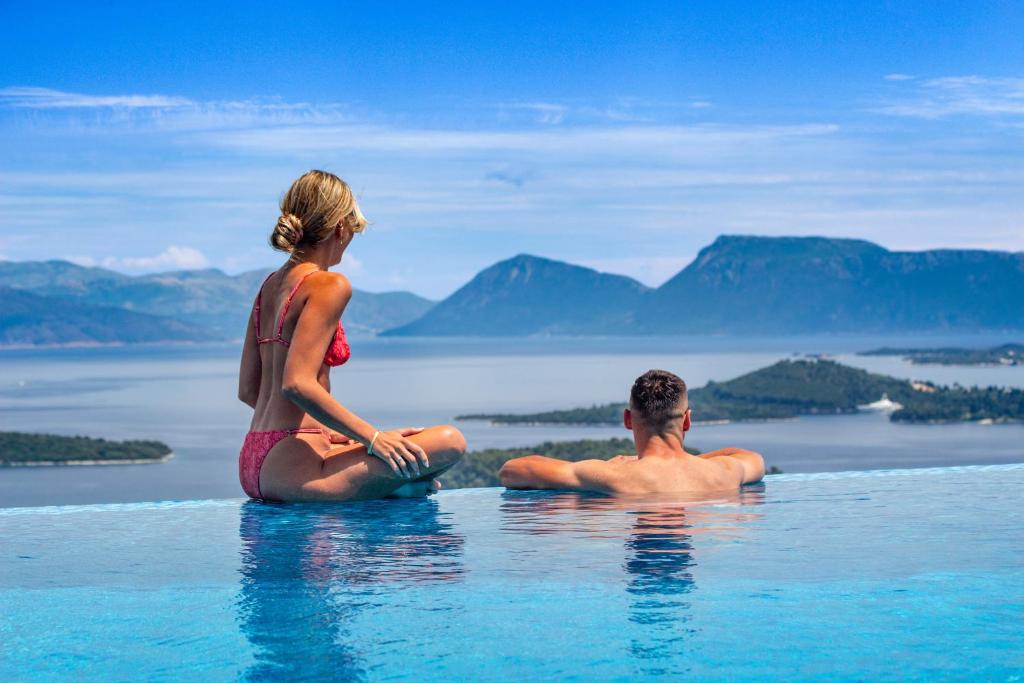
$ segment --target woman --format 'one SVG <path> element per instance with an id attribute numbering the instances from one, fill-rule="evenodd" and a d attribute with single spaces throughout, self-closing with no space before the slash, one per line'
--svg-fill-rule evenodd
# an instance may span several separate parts
<path id="1" fill-rule="evenodd" d="M 452 426 L 384 431 L 370 424 L 331 397 L 329 370 L 346 362 L 351 354 L 340 319 L 353 291 L 345 276 L 327 270 L 338 263 L 355 234 L 363 231 L 367 224 L 348 185 L 333 174 L 313 170 L 296 180 L 281 201 L 281 215 L 269 240 L 274 248 L 291 254 L 286 263 L 265 280 L 255 300 L 244 343 L 239 380 L 239 398 L 255 410 L 239 459 L 239 475 L 243 489 L 251 498 L 276 501 L 353 500 L 390 496 L 422 496 L 437 490 L 436 476 L 458 462 L 465 450 L 465 438 Z"/>

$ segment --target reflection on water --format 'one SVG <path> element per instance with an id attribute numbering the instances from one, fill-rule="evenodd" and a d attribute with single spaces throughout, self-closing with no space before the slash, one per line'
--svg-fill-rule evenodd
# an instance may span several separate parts
<path id="1" fill-rule="evenodd" d="M 715 546 L 741 541 L 752 529 L 750 522 L 761 516 L 744 509 L 764 503 L 764 484 L 757 484 L 712 500 L 681 500 L 677 497 L 634 499 L 572 493 L 506 492 L 501 505 L 503 532 L 528 534 L 537 537 L 567 535 L 574 537 L 567 545 L 577 554 L 587 552 L 586 541 L 592 541 L 595 554 L 602 552 L 597 544 L 614 537 L 622 539 L 625 554 L 622 566 L 626 575 L 628 620 L 640 628 L 630 637 L 629 650 L 638 674 L 649 676 L 684 673 L 689 670 L 688 643 L 699 631 L 699 625 L 693 623 L 691 607 L 698 585 L 694 575 L 701 552 L 713 552 Z"/>
<path id="2" fill-rule="evenodd" d="M 762 504 L 764 497 L 764 485 L 758 485 L 716 501 L 714 507 L 683 503 L 642 504 L 630 512 L 634 517 L 634 524 L 625 544 L 627 555 L 624 566 L 629 578 L 627 590 L 630 596 L 630 621 L 643 627 L 641 637 L 631 640 L 630 649 L 644 675 L 661 675 L 688 672 L 687 645 L 700 627 L 692 622 L 691 602 L 700 598 L 691 594 L 698 588 L 693 574 L 701 551 L 716 543 L 735 541 L 749 531 L 748 523 L 759 515 L 739 511 L 737 507 Z"/>
<path id="3" fill-rule="evenodd" d="M 685 506 L 673 505 L 662 509 L 637 511 L 632 533 L 626 539 L 627 556 L 624 566 L 630 580 L 626 590 L 631 595 L 629 620 L 643 627 L 642 638 L 632 638 L 629 648 L 645 674 L 661 675 L 672 672 L 663 668 L 665 664 L 679 661 L 669 655 L 684 649 L 686 638 L 692 634 L 689 595 L 695 588 L 693 569 L 696 563 L 693 556 L 693 537 Z"/>
<path id="4" fill-rule="evenodd" d="M 381 501 L 344 505 L 300 505 L 278 506 L 247 501 L 241 508 L 241 591 L 237 605 L 239 625 L 255 651 L 256 661 L 244 676 L 249 680 L 350 680 L 365 677 L 360 653 L 374 645 L 355 642 L 348 632 L 354 619 L 365 607 L 373 607 L 376 593 L 400 589 L 403 584 L 459 581 L 463 575 L 463 538 L 453 530 L 432 499 L 401 501 Z"/>

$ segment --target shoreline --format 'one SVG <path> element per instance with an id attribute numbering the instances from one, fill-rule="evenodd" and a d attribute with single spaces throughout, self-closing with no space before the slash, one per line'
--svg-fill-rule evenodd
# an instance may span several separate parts
<path id="1" fill-rule="evenodd" d="M 122 465 L 157 464 L 165 463 L 175 457 L 175 453 L 171 452 L 158 458 L 113 459 L 93 460 L 66 460 L 8 461 L 0 460 L 0 468 L 11 467 L 53 467 L 76 466 L 99 466 Z"/>
<path id="2" fill-rule="evenodd" d="M 875 414 L 887 412 L 874 410 L 860 410 L 855 412 L 811 413 L 798 415 L 791 417 L 777 418 L 725 419 L 718 420 L 692 421 L 693 426 L 718 426 L 734 424 L 775 423 L 793 422 L 808 417 Z M 889 420 L 895 424 L 911 426 L 934 426 L 964 424 L 976 424 L 984 426 L 1023 424 L 1024 420 L 1002 417 L 1000 418 L 912 420 Z M 457 417 L 452 419 L 457 422 L 486 422 L 495 427 L 544 427 L 548 426 L 563 427 L 622 427 L 621 422 L 604 422 L 600 423 L 584 422 L 508 422 L 488 420 L 481 418 L 461 419 Z"/>
<path id="3" fill-rule="evenodd" d="M 543 427 L 547 426 L 566 427 L 622 427 L 622 422 L 551 422 L 547 421 L 529 422 L 522 421 L 512 422 L 496 421 L 483 418 L 462 418 L 456 417 L 452 419 L 457 422 L 486 422 L 495 427 Z M 775 418 L 727 419 L 699 421 L 692 421 L 693 426 L 711 426 L 744 423 L 771 423 L 796 421 L 807 415 L 798 415 L 793 417 Z M 824 415 L 832 415 L 831 412 Z"/>
<path id="4" fill-rule="evenodd" d="M 78 342 L 64 342 L 41 344 L 0 344 L 0 353 L 7 351 L 42 350 L 60 350 L 103 349 L 167 346 L 192 346 L 215 345 L 227 345 L 240 343 L 244 340 L 226 339 L 222 340 L 216 339 L 208 340 L 159 340 L 140 342 L 123 342 L 119 341 L 101 342 L 82 341 Z"/>

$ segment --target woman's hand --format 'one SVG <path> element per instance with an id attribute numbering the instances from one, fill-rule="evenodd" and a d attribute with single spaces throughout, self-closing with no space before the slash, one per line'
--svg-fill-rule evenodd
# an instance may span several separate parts
<path id="1" fill-rule="evenodd" d="M 338 445 L 349 445 L 357 443 L 356 440 L 337 431 L 329 430 L 329 439 L 331 444 Z"/>
<path id="2" fill-rule="evenodd" d="M 379 432 L 368 453 L 380 459 L 392 469 L 399 477 L 408 478 L 418 477 L 422 471 L 429 467 L 429 463 L 426 452 L 422 448 L 406 437 L 422 432 L 423 428 L 405 428 L 386 432 Z"/>

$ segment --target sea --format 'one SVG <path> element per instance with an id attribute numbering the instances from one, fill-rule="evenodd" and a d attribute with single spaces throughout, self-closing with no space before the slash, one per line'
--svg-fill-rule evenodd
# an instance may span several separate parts
<path id="1" fill-rule="evenodd" d="M 663 368 L 681 375 L 691 387 L 732 378 L 782 359 L 820 354 L 843 363 L 894 376 L 950 384 L 1024 387 L 1024 367 L 917 366 L 898 358 L 860 356 L 858 352 L 879 347 L 987 346 L 1021 339 L 999 335 L 952 336 L 704 337 L 624 338 L 417 339 L 353 338 L 353 360 L 332 372 L 332 390 L 337 399 L 373 424 L 389 428 L 454 423 L 466 434 L 470 449 L 535 445 L 547 441 L 630 436 L 624 428 L 557 425 L 496 426 L 484 421 L 454 421 L 455 415 L 486 412 L 531 412 L 627 400 L 632 379 L 650 368 Z M 230 498 L 243 496 L 237 480 L 237 454 L 252 412 L 236 399 L 239 350 L 236 344 L 0 350 L 0 429 L 122 439 L 156 439 L 169 443 L 176 457 L 164 464 L 0 468 L 0 507 Z M 781 421 L 694 425 L 687 442 L 705 451 L 733 445 L 760 451 L 769 463 L 789 473 L 1024 462 L 1024 424 L 909 425 L 892 423 L 884 413 L 866 412 L 854 415 L 810 416 Z"/>

